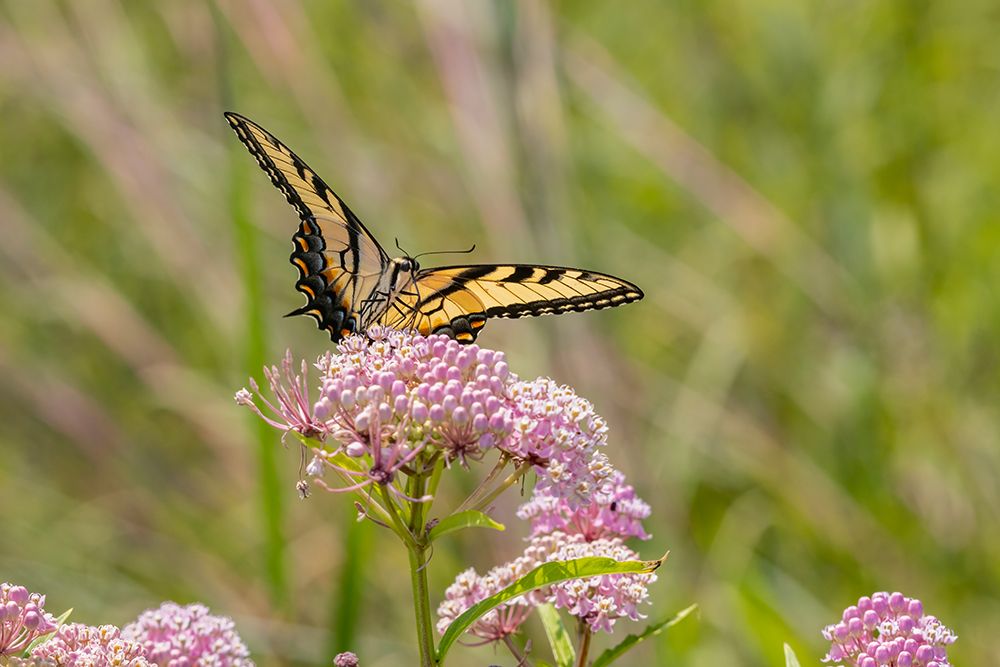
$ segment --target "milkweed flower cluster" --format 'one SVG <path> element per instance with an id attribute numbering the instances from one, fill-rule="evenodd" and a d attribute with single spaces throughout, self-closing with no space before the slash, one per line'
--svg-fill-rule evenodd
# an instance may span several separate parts
<path id="1" fill-rule="evenodd" d="M 658 578 L 652 573 L 632 573 L 628 574 L 612 574 L 565 581 L 551 585 L 547 596 L 556 608 L 564 609 L 588 625 L 592 631 L 611 632 L 617 620 L 623 618 L 638 620 L 646 617 L 639 612 L 639 605 L 648 601 L 648 586 Z M 563 561 L 587 557 L 606 557 L 620 562 L 640 560 L 639 555 L 624 544 L 620 538 L 600 538 L 589 541 L 581 534 L 572 535 L 556 532 L 545 536 L 533 538 L 529 550 L 545 554 L 545 561 Z"/>
<path id="2" fill-rule="evenodd" d="M 517 512 L 518 517 L 531 523 L 532 535 L 548 534 L 557 531 L 582 535 L 588 541 L 610 537 L 635 537 L 641 539 L 650 538 L 640 523 L 650 515 L 650 506 L 636 495 L 633 486 L 626 484 L 624 473 L 614 469 L 606 485 L 593 495 L 592 501 L 584 505 L 573 505 L 564 497 L 554 493 L 548 488 L 536 488 L 530 501 L 521 505 Z"/>
<path id="3" fill-rule="evenodd" d="M 539 564 L 531 555 L 524 555 L 508 563 L 495 567 L 481 577 L 472 567 L 463 571 L 445 591 L 445 598 L 439 606 L 437 628 L 440 633 L 444 633 L 448 626 L 467 609 L 482 600 L 498 592 L 529 572 Z M 488 612 L 477 620 L 469 629 L 469 633 L 487 642 L 499 641 L 508 636 L 515 634 L 522 624 L 529 616 L 535 605 L 545 601 L 536 591 L 524 596 L 520 596 Z"/>
<path id="4" fill-rule="evenodd" d="M 358 490 L 370 484 L 382 484 L 399 495 L 389 484 L 424 451 L 464 465 L 495 448 L 515 460 L 531 464 L 539 476 L 539 484 L 575 502 L 585 500 L 602 486 L 612 470 L 598 450 L 606 442 L 606 427 L 591 405 L 571 390 L 545 378 L 529 382 L 520 381 L 510 370 L 502 352 L 459 343 L 444 336 L 425 336 L 375 326 L 365 333 L 349 336 L 337 344 L 337 354 L 325 353 L 316 364 L 321 376 L 317 400 L 310 401 L 304 364 L 298 374 L 289 354 L 279 368 L 266 369 L 265 374 L 275 399 L 267 400 L 255 384 L 236 393 L 236 402 L 249 407 L 270 425 L 329 445 L 316 450 L 306 472 L 316 478 L 332 469 L 351 482 L 337 490 Z"/>
<path id="5" fill-rule="evenodd" d="M 56 619 L 44 610 L 45 597 L 36 593 L 30 593 L 25 587 L 5 582 L 0 585 L 0 656 L 14 655 L 23 651 L 37 638 L 53 632 L 57 626 Z"/>
<path id="6" fill-rule="evenodd" d="M 637 496 L 620 471 L 612 471 L 606 484 L 584 504 L 553 493 L 551 487 L 536 486 L 533 497 L 518 510 L 518 517 L 531 521 L 532 537 L 522 555 L 480 577 L 473 569 L 465 570 L 446 591 L 444 600 L 438 608 L 438 629 L 441 633 L 466 609 L 498 591 L 543 563 L 598 556 L 621 561 L 639 560 L 638 554 L 624 544 L 624 539 L 630 537 L 648 538 L 640 521 L 649 515 L 649 506 Z M 581 620 L 593 631 L 611 632 L 617 620 L 623 618 L 637 620 L 643 617 L 639 610 L 640 605 L 648 601 L 648 586 L 657 580 L 653 573 L 604 575 L 555 583 L 501 605 L 477 621 L 470 629 L 471 633 L 487 641 L 497 641 L 515 632 L 536 605 L 549 602 Z"/>
<path id="7" fill-rule="evenodd" d="M 148 660 L 161 667 L 188 667 L 192 665 L 212 665 L 216 667 L 252 667 L 248 649 L 236 631 L 234 622 L 226 617 L 212 615 L 207 607 L 201 604 L 179 605 L 173 602 L 165 602 L 158 608 L 142 612 L 136 621 L 124 627 L 122 631 L 122 637 L 143 647 Z"/>
<path id="8" fill-rule="evenodd" d="M 333 663 L 335 667 L 358 667 L 359 661 L 356 655 L 352 652 L 343 652 L 335 656 Z"/>
<path id="9" fill-rule="evenodd" d="M 877 592 L 870 596 L 864 596 L 844 611 L 840 622 L 827 626 L 823 631 L 823 637 L 833 644 L 823 661 L 854 667 L 946 667 L 951 664 L 946 655 L 947 646 L 957 641 L 956 635 L 933 616 L 924 614 L 923 605 L 919 600 L 907 597 L 900 593 Z"/>
<path id="10" fill-rule="evenodd" d="M 52 638 L 45 641 L 32 650 L 31 657 L 35 665 L 58 665 L 68 667 L 156 667 L 154 663 L 149 662 L 145 655 L 145 651 L 141 644 L 125 639 L 118 627 L 111 625 L 104 625 L 97 627 L 74 623 L 61 626 Z"/>

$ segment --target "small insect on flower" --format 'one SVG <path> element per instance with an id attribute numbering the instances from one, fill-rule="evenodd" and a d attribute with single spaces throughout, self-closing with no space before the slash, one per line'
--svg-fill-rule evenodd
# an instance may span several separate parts
<path id="1" fill-rule="evenodd" d="M 821 634 L 833 644 L 823 661 L 854 667 L 946 667 L 951 664 L 946 655 L 947 646 L 957 641 L 957 636 L 935 617 L 924 614 L 923 605 L 919 600 L 907 597 L 900 593 L 877 592 L 872 595 L 859 598 L 858 603 L 845 609 L 840 622 L 827 626 Z"/>

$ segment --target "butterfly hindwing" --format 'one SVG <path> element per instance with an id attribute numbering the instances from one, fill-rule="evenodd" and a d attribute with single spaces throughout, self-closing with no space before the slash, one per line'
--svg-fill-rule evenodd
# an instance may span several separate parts
<path id="1" fill-rule="evenodd" d="M 511 318 L 606 308 L 625 304 L 642 298 L 642 291 L 631 283 L 609 275 L 572 268 L 534 265 L 472 265 L 444 267 L 419 271 L 413 285 L 396 299 L 382 321 L 391 326 L 410 326 L 425 334 L 444 333 L 464 342 L 472 342 L 489 317 Z"/>
<path id="2" fill-rule="evenodd" d="M 293 237 L 293 251 L 289 260 L 300 271 L 296 288 L 308 297 L 307 304 L 292 313 L 309 315 L 317 321 L 319 328 L 327 330 L 335 341 L 359 328 L 365 306 L 389 261 L 388 256 L 360 220 L 305 162 L 279 140 L 255 123 L 235 113 L 227 112 L 225 116 L 239 138 L 299 215 L 301 225 Z"/>

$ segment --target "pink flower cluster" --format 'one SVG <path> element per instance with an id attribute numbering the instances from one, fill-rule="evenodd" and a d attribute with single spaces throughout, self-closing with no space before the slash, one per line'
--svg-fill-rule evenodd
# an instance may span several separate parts
<path id="1" fill-rule="evenodd" d="M 45 596 L 34 593 L 30 593 L 25 587 L 4 582 L 0 586 L 0 656 L 14 655 L 20 653 L 37 638 L 53 632 L 57 628 L 56 618 L 44 611 Z"/>
<path id="2" fill-rule="evenodd" d="M 559 531 L 581 535 L 588 541 L 604 538 L 623 537 L 650 538 L 640 523 L 650 515 L 650 506 L 637 496 L 632 486 L 625 483 L 625 474 L 615 469 L 605 484 L 598 492 L 594 493 L 590 503 L 574 507 L 563 497 L 553 493 L 550 488 L 536 487 L 529 502 L 522 504 L 516 513 L 518 517 L 531 523 L 532 535 L 540 535 Z"/>
<path id="3" fill-rule="evenodd" d="M 76 623 L 57 626 L 57 619 L 43 610 L 45 596 L 29 593 L 25 587 L 4 583 L 0 585 L 0 664 L 22 667 L 190 667 L 197 665 L 220 667 L 253 667 L 248 650 L 236 632 L 232 620 L 210 614 L 207 608 L 197 603 L 184 607 L 168 602 L 158 609 L 146 611 L 123 630 L 113 625 L 92 626 Z M 29 657 L 22 657 L 33 643 Z"/>
<path id="4" fill-rule="evenodd" d="M 924 614 L 922 602 L 906 597 L 901 593 L 876 592 L 871 596 L 861 597 L 856 605 L 850 606 L 844 611 L 841 622 L 825 627 L 822 636 L 833 643 L 823 662 L 832 662 L 853 667 L 945 667 L 949 665 L 946 653 L 947 646 L 955 642 L 958 637 L 935 617 Z"/>
<path id="5" fill-rule="evenodd" d="M 188 667 L 194 665 L 212 665 L 216 667 L 252 667 L 248 649 L 236 631 L 235 625 L 231 619 L 210 614 L 209 609 L 200 603 L 182 606 L 172 602 L 165 602 L 158 608 L 145 611 L 132 623 L 122 629 L 123 638 L 143 647 L 147 658 L 160 667 Z"/>
<path id="6" fill-rule="evenodd" d="M 331 445 L 317 448 L 306 472 L 316 477 L 331 469 L 350 481 L 342 490 L 357 490 L 373 483 L 388 484 L 422 453 L 444 456 L 447 462 L 476 460 L 494 447 L 517 460 L 532 463 L 542 486 L 577 503 L 602 487 L 611 470 L 597 450 L 606 441 L 606 427 L 591 405 L 570 390 L 546 379 L 522 383 L 510 372 L 503 353 L 457 342 L 443 336 L 425 336 L 373 326 L 367 333 L 349 336 L 337 345 L 337 354 L 324 354 L 316 364 L 322 376 L 317 400 L 310 401 L 304 363 L 299 374 L 288 354 L 281 367 L 264 370 L 276 400 L 265 399 L 255 384 L 237 393 L 236 402 L 249 407 L 271 425 Z"/>
<path id="7" fill-rule="evenodd" d="M 31 653 L 31 658 L 39 665 L 51 664 L 69 667 L 155 667 L 155 663 L 151 663 L 146 659 L 144 650 L 140 643 L 123 639 L 120 629 L 112 625 L 95 627 L 74 623 L 61 626 L 53 637 L 38 645 Z"/>
<path id="8" fill-rule="evenodd" d="M 493 568 L 483 576 L 479 576 L 472 567 L 463 571 L 445 591 L 445 598 L 439 606 L 437 628 L 443 634 L 448 626 L 468 608 L 503 589 L 525 575 L 540 564 L 534 554 L 525 554 L 507 563 Z M 526 596 L 520 596 L 492 610 L 481 617 L 471 626 L 468 632 L 488 642 L 501 640 L 505 637 L 514 634 L 530 614 L 535 605 L 545 602 L 544 595 L 536 591 Z"/>
<path id="9" fill-rule="evenodd" d="M 541 564 L 593 556 L 608 557 L 618 561 L 640 560 L 638 554 L 624 544 L 624 539 L 630 537 L 648 538 L 640 522 L 649 515 L 650 507 L 638 497 L 619 471 L 612 471 L 603 485 L 585 502 L 554 493 L 551 486 L 537 485 L 530 501 L 519 507 L 518 517 L 532 521 L 532 537 L 523 554 L 509 563 L 494 568 L 481 577 L 472 568 L 460 574 L 445 593 L 445 598 L 438 609 L 438 630 L 442 632 L 466 609 L 502 589 Z M 551 585 L 515 599 L 497 608 L 477 621 L 470 629 L 471 633 L 487 641 L 497 641 L 516 632 L 535 605 L 550 602 L 586 623 L 592 631 L 611 631 L 619 618 L 640 619 L 639 606 L 648 600 L 648 586 L 656 580 L 655 574 L 615 574 L 571 580 Z"/>
<path id="10" fill-rule="evenodd" d="M 606 458 L 598 449 L 607 443 L 607 426 L 589 401 L 580 397 L 570 388 L 545 377 L 531 382 L 516 382 L 509 388 L 514 405 L 515 437 L 509 446 L 509 451 L 522 459 L 541 463 L 536 488 L 565 499 L 573 506 L 589 502 L 591 495 L 599 491 L 613 471 Z"/>

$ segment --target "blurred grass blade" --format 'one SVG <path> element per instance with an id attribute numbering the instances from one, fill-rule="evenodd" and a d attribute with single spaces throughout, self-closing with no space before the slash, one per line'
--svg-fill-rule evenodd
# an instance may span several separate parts
<path id="1" fill-rule="evenodd" d="M 346 531 L 344 562 L 339 575 L 339 581 L 332 592 L 332 622 L 333 632 L 330 638 L 332 644 L 328 653 L 332 655 L 357 648 L 358 623 L 363 614 L 368 566 L 371 560 L 372 533 L 369 521 L 358 521 L 356 511 L 353 505 L 349 505 L 342 521 Z"/>
<path id="2" fill-rule="evenodd" d="M 604 667 L 611 664 L 625 653 L 646 639 L 656 636 L 685 619 L 698 608 L 698 604 L 692 604 L 672 617 L 650 625 L 642 632 L 638 634 L 630 634 L 617 645 L 605 651 L 592 663 L 591 667 Z"/>
<path id="3" fill-rule="evenodd" d="M 250 216 L 247 192 L 247 171 L 251 164 L 237 140 L 228 143 L 229 174 L 228 193 L 229 210 L 238 257 L 240 281 L 244 290 L 244 371 L 250 375 L 258 375 L 266 363 L 266 329 L 263 306 L 263 289 L 256 235 Z M 263 525 L 265 574 L 272 603 L 282 609 L 288 601 L 287 588 L 285 544 L 283 526 L 284 496 L 277 467 L 278 448 L 274 431 L 261 420 L 254 419 L 257 450 L 259 505 Z M 217 10 L 213 9 L 216 42 L 218 51 L 220 97 L 225 108 L 233 108 L 226 54 L 228 50 L 228 33 Z M 219 121 L 220 132 L 229 131 L 220 114 Z"/>
<path id="4" fill-rule="evenodd" d="M 786 642 L 784 645 L 784 651 L 786 662 L 786 667 L 800 667 L 800 664 L 794 652 L 790 646 Z"/>
<path id="5" fill-rule="evenodd" d="M 429 533 L 429 538 L 432 542 L 445 535 L 466 528 L 490 528 L 501 532 L 506 529 L 504 525 L 495 521 L 484 513 L 476 510 L 468 510 L 448 516 L 433 527 Z"/>
<path id="6" fill-rule="evenodd" d="M 449 626 L 442 637 L 438 650 L 438 661 L 442 661 L 453 643 L 480 617 L 497 606 L 543 586 L 568 580 L 610 574 L 629 574 L 654 572 L 663 562 L 664 558 L 651 561 L 618 561 L 604 557 L 589 557 L 577 559 L 544 563 L 497 593 L 486 598 L 468 609 Z"/>
<path id="7" fill-rule="evenodd" d="M 576 653 L 559 613 L 551 603 L 537 606 L 536 610 L 541 620 L 554 658 L 558 667 L 572 667 L 576 659 Z"/>

